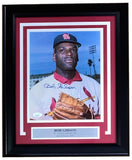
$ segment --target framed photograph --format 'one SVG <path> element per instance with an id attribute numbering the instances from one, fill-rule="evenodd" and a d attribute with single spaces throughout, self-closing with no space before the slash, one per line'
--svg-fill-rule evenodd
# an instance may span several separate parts
<path id="1" fill-rule="evenodd" d="M 69 156 L 120 155 L 129 156 L 129 112 L 128 59 L 128 3 L 117 4 L 69 4 L 47 5 L 4 5 L 3 8 L 3 156 Z"/>

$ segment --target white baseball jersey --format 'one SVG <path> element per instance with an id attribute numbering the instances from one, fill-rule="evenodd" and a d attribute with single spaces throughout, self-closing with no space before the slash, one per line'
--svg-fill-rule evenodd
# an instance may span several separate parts
<path id="1" fill-rule="evenodd" d="M 82 100 L 88 97 L 93 97 L 94 95 L 94 98 L 87 101 L 85 101 L 85 104 L 93 110 L 94 114 L 100 114 L 100 84 L 95 80 L 89 77 L 82 74 L 78 75 L 80 76 L 80 80 L 75 80 L 71 81 L 71 84 L 63 83 L 56 79 L 55 78 L 54 74 L 50 76 L 46 78 L 45 78 L 33 87 L 32 88 L 30 92 L 29 99 L 29 113 L 30 119 L 41 120 L 46 120 L 46 114 L 51 111 L 51 107 L 54 103 L 58 101 L 60 93 L 62 92 L 70 95 L 71 96 L 80 100 Z"/>

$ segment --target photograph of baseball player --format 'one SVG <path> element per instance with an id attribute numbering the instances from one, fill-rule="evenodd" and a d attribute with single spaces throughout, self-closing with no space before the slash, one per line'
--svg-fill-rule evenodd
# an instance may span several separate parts
<path id="1" fill-rule="evenodd" d="M 81 63 L 82 67 L 82 71 L 86 73 L 86 72 L 90 72 L 87 74 L 82 74 L 77 67 L 80 59 L 79 50 L 83 44 L 80 43 L 78 38 L 74 34 L 68 33 L 57 33 L 53 40 L 52 47 L 52 58 L 55 65 L 47 65 L 46 68 L 51 68 L 53 69 L 52 73 L 48 75 L 48 74 L 44 77 L 41 76 L 41 80 L 36 80 L 32 86 L 30 82 L 29 105 L 29 119 L 33 121 L 34 120 L 77 120 L 100 119 L 101 114 L 100 97 L 100 86 L 99 77 L 97 80 L 97 71 L 98 69 L 100 73 L 100 66 L 97 70 L 95 68 L 94 57 L 92 59 L 85 57 Z M 93 44 L 89 49 L 92 57 L 95 52 L 96 48 Z M 87 59 L 87 66 L 85 71 L 84 70 L 85 64 L 83 68 L 83 62 Z M 30 78 L 33 79 L 33 73 L 31 73 L 33 69 L 30 69 Z M 34 68 L 31 66 L 33 60 L 30 59 L 31 63 L 29 68 Z M 94 72 L 92 77 L 92 71 Z M 86 34 L 84 31 L 83 35 Z M 84 35 L 85 39 L 86 41 L 86 37 Z M 99 62 L 100 57 L 98 57 Z M 40 67 L 41 69 L 41 62 Z M 99 35 L 98 38 L 99 40 Z"/>

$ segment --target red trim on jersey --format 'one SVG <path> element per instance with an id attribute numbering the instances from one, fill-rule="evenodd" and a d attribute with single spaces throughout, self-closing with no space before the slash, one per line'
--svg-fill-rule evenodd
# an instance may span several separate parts
<path id="1" fill-rule="evenodd" d="M 55 71 L 54 74 L 54 78 L 60 82 L 64 84 L 66 83 L 66 84 L 70 85 L 72 82 L 77 81 L 82 81 L 82 78 L 81 78 L 79 73 L 76 71 L 75 76 L 71 79 L 70 80 L 64 77 L 63 77 Z"/>

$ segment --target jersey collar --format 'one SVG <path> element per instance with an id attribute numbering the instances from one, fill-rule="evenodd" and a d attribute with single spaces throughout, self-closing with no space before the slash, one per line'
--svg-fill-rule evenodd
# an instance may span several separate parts
<path id="1" fill-rule="evenodd" d="M 73 82 L 76 81 L 82 81 L 82 78 L 81 78 L 79 73 L 76 71 L 75 76 L 71 79 L 70 80 L 65 78 L 66 77 L 63 77 L 60 75 L 55 71 L 54 74 L 54 78 L 63 84 L 65 84 L 65 83 L 69 85 Z"/>

